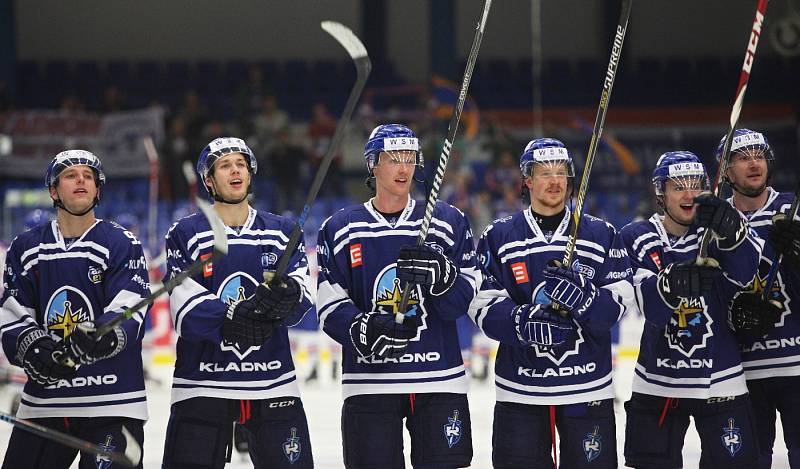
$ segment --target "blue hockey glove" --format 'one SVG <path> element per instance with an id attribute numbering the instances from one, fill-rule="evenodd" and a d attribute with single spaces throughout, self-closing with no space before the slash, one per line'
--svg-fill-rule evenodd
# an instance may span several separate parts
<path id="1" fill-rule="evenodd" d="M 580 321 L 582 315 L 586 313 L 588 309 L 600 293 L 594 284 L 577 271 L 549 264 L 542 273 L 545 279 L 544 292 L 553 302 L 574 315 L 576 320 Z"/>
<path id="2" fill-rule="evenodd" d="M 60 348 L 60 343 L 52 339 L 43 329 L 34 328 L 19 335 L 17 343 L 17 358 L 29 378 L 34 382 L 44 386 L 57 384 L 62 379 L 69 379 L 77 373 L 77 368 L 63 365 L 56 360 L 56 353 Z"/>
<path id="3" fill-rule="evenodd" d="M 790 220 L 786 214 L 780 213 L 772 217 L 773 225 L 769 227 L 768 238 L 770 243 L 778 254 L 782 254 L 786 260 L 796 268 L 800 267 L 800 221 L 796 220 Z"/>
<path id="4" fill-rule="evenodd" d="M 451 260 L 441 253 L 427 245 L 413 245 L 401 247 L 397 264 L 397 277 L 402 282 L 410 282 L 414 284 L 431 286 L 429 292 L 435 296 L 442 295 L 452 287 L 459 274 L 458 268 Z"/>
<path id="5" fill-rule="evenodd" d="M 739 340 L 743 342 L 749 339 L 765 337 L 780 319 L 783 312 L 783 305 L 774 300 L 763 300 L 760 293 L 741 292 L 734 299 L 729 310 L 728 324 Z"/>
<path id="6" fill-rule="evenodd" d="M 707 191 L 695 197 L 694 202 L 698 205 L 695 216 L 695 222 L 698 226 L 713 230 L 717 235 L 717 245 L 719 249 L 727 251 L 735 248 L 745 239 L 747 232 L 746 222 L 739 212 L 726 201 Z"/>
<path id="7" fill-rule="evenodd" d="M 120 353 L 124 348 L 127 341 L 127 337 L 125 331 L 120 327 L 116 327 L 98 338 L 95 333 L 97 329 L 92 321 L 87 321 L 78 324 L 65 341 L 71 356 L 77 359 L 80 364 L 91 364 L 99 360 L 110 358 Z"/>
<path id="8" fill-rule="evenodd" d="M 294 278 L 285 275 L 278 281 L 271 281 L 268 285 L 260 284 L 257 288 L 255 294 L 255 299 L 261 309 L 268 319 L 275 321 L 282 321 L 291 314 L 300 301 L 302 293 L 302 289 L 300 285 Z"/>
<path id="9" fill-rule="evenodd" d="M 658 274 L 656 287 L 664 303 L 672 309 L 678 309 L 683 298 L 696 298 L 712 292 L 715 280 L 722 274 L 722 270 L 717 266 L 695 264 L 694 259 L 670 264 Z"/>
<path id="10" fill-rule="evenodd" d="M 276 321 L 270 320 L 255 297 L 239 301 L 229 306 L 222 326 L 222 336 L 224 340 L 248 347 L 261 346 L 270 339 L 276 326 Z"/>
<path id="11" fill-rule="evenodd" d="M 350 327 L 350 338 L 358 354 L 365 358 L 375 356 L 382 359 L 389 358 L 397 358 L 403 355 L 411 339 L 416 337 L 421 323 L 417 315 L 407 316 L 402 324 L 396 323 L 394 315 L 379 311 L 373 311 L 358 314 L 353 320 Z"/>
<path id="12" fill-rule="evenodd" d="M 521 345 L 526 346 L 537 345 L 549 347 L 563 344 L 576 329 L 576 325 L 570 318 L 566 318 L 549 305 L 531 304 L 518 305 L 512 310 L 517 336 Z"/>

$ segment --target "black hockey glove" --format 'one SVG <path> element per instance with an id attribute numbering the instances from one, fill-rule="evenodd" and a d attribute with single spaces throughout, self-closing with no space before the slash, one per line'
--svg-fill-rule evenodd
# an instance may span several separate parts
<path id="1" fill-rule="evenodd" d="M 657 289 L 664 303 L 671 308 L 676 309 L 680 306 L 681 298 L 694 298 L 702 296 L 711 292 L 715 281 L 722 273 L 721 269 L 717 266 L 705 265 L 697 265 L 693 259 L 681 262 L 670 264 L 657 275 Z"/>
<path id="2" fill-rule="evenodd" d="M 512 312 L 518 339 L 521 345 L 525 347 L 535 345 L 548 347 L 560 345 L 567 341 L 571 333 L 576 330 L 576 325 L 571 319 L 563 316 L 549 305 L 531 304 L 523 304 L 515 307 Z"/>
<path id="3" fill-rule="evenodd" d="M 302 293 L 302 289 L 299 282 L 285 274 L 279 281 L 271 281 L 268 285 L 260 284 L 257 288 L 255 294 L 256 301 L 261 309 L 268 319 L 275 321 L 282 321 L 291 314 L 300 301 Z"/>
<path id="4" fill-rule="evenodd" d="M 235 343 L 241 346 L 253 347 L 263 345 L 271 338 L 276 322 L 269 319 L 255 297 L 231 304 L 228 308 L 222 330 L 222 336 L 224 340 Z"/>
<path id="5" fill-rule="evenodd" d="M 43 330 L 36 328 L 28 331 L 19 336 L 17 343 L 18 351 L 17 358 L 22 365 L 27 376 L 34 382 L 44 386 L 56 384 L 60 379 L 68 379 L 76 374 L 78 368 L 61 365 L 56 359 L 53 353 L 60 349 L 59 343 L 54 340 Z"/>
<path id="6" fill-rule="evenodd" d="M 550 264 L 544 271 L 543 275 L 545 279 L 544 292 L 553 302 L 574 315 L 575 319 L 579 321 L 599 294 L 598 290 L 593 283 L 577 271 Z"/>
<path id="7" fill-rule="evenodd" d="M 791 265 L 796 268 L 800 267 L 800 221 L 796 220 L 790 220 L 786 214 L 780 213 L 772 217 L 773 224 L 769 227 L 768 238 L 770 243 L 777 253 L 784 255 L 784 259 L 788 260 Z"/>
<path id="8" fill-rule="evenodd" d="M 698 226 L 713 230 L 717 236 L 717 245 L 719 249 L 727 251 L 734 249 L 745 239 L 747 232 L 747 225 L 745 220 L 735 208 L 726 201 L 707 191 L 695 197 L 694 202 L 698 205 L 695 216 L 695 222 Z"/>
<path id="9" fill-rule="evenodd" d="M 438 296 L 444 294 L 453 286 L 459 274 L 458 267 L 449 259 L 445 255 L 426 245 L 419 246 L 412 245 L 401 247 L 397 264 L 397 278 L 402 282 L 409 282 L 420 285 L 429 285 L 431 295 Z"/>
<path id="10" fill-rule="evenodd" d="M 350 338 L 358 354 L 364 358 L 375 356 L 381 359 L 392 358 L 396 359 L 404 354 L 410 340 L 416 337 L 421 322 L 417 315 L 407 316 L 402 324 L 396 323 L 394 314 L 377 311 L 359 313 L 353 320 L 350 327 Z"/>
<path id="11" fill-rule="evenodd" d="M 765 336 L 773 329 L 783 313 L 783 306 L 777 301 L 763 300 L 760 293 L 741 292 L 733 300 L 729 310 L 728 324 L 740 342 L 755 338 L 761 338 Z"/>
<path id="12" fill-rule="evenodd" d="M 78 324 L 65 341 L 71 356 L 75 358 L 81 364 L 91 364 L 99 360 L 110 358 L 120 353 L 125 347 L 127 340 L 127 336 L 124 330 L 120 327 L 116 327 L 98 338 L 95 333 L 97 329 L 92 321 L 87 321 Z"/>

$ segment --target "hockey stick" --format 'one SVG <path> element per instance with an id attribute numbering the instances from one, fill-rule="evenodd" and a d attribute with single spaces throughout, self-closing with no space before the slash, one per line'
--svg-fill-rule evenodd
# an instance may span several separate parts
<path id="1" fill-rule="evenodd" d="M 213 234 L 213 253 L 209 256 L 198 259 L 186 269 L 175 275 L 163 284 L 161 288 L 152 293 L 107 322 L 99 326 L 94 334 L 95 337 L 101 337 L 116 327 L 124 321 L 131 318 L 142 308 L 151 304 L 164 293 L 169 293 L 189 277 L 201 271 L 216 258 L 226 255 L 228 251 L 227 236 L 225 232 L 225 226 L 208 203 L 200 199 L 196 199 L 195 202 L 200 210 L 208 220 Z M 76 367 L 75 361 L 68 350 L 68 345 L 65 340 L 61 348 L 53 352 L 53 356 L 56 361 L 65 366 Z"/>
<path id="2" fill-rule="evenodd" d="M 623 0 L 619 19 L 615 34 L 610 58 L 604 80 L 603 87 L 584 168 L 575 203 L 574 211 L 572 213 L 572 227 L 568 238 L 562 263 L 565 268 L 570 268 L 577 241 L 583 207 L 588 187 L 590 173 L 601 139 L 612 90 L 616 75 L 628 24 L 633 0 Z"/>
<path id="3" fill-rule="evenodd" d="M 285 273 L 295 247 L 299 244 L 302 230 L 310 211 L 311 206 L 314 202 L 323 183 L 329 167 L 339 147 L 352 114 L 360 97 L 372 67 L 366 49 L 356 35 L 347 27 L 337 22 L 331 21 L 322 21 L 321 28 L 329 34 L 345 49 L 354 62 L 357 73 L 357 77 L 336 127 L 332 141 L 317 171 L 306 198 L 304 205 L 284 250 L 278 262 L 274 273 L 265 274 L 265 283 L 271 283 L 281 278 Z"/>
<path id="4" fill-rule="evenodd" d="M 469 54 L 459 94 L 448 125 L 448 134 L 444 142 L 440 155 L 436 172 L 427 201 L 424 215 L 416 243 L 419 246 L 423 245 L 427 236 L 434 209 L 436 204 L 453 143 L 457 132 L 461 114 L 467 97 L 467 93 L 482 39 L 485 26 L 491 6 L 493 0 L 485 0 L 481 17 L 477 25 L 475 34 Z M 410 282 L 405 282 L 398 311 L 395 315 L 395 320 L 398 324 L 402 323 L 405 317 L 404 313 L 410 298 L 410 293 L 413 286 Z"/>
<path id="5" fill-rule="evenodd" d="M 135 467 L 139 465 L 142 455 L 142 448 L 126 427 L 122 426 L 122 434 L 125 440 L 125 453 L 111 451 L 107 448 L 73 436 L 11 415 L 0 411 L 0 419 L 16 427 L 44 438 L 78 450 L 107 458 L 112 462 L 121 464 L 127 467 Z"/>
<path id="6" fill-rule="evenodd" d="M 773 251 L 772 261 L 766 282 L 762 294 L 762 300 L 767 301 L 770 290 L 777 276 L 777 273 L 784 256 Z M 795 190 L 794 198 L 788 212 L 787 217 L 790 220 L 794 220 L 798 212 L 798 207 L 800 204 L 800 183 Z"/>
<path id="7" fill-rule="evenodd" d="M 732 137 L 742 109 L 744 96 L 746 91 L 757 47 L 769 0 L 758 0 L 757 8 L 753 22 L 743 65 L 741 71 L 725 140 L 712 191 L 716 197 L 719 193 L 721 184 L 730 159 L 730 150 L 732 143 Z M 712 230 L 706 229 L 700 242 L 700 249 L 696 261 L 697 265 L 711 265 L 715 262 L 708 261 L 708 246 L 714 234 Z"/>
<path id="8" fill-rule="evenodd" d="M 143 141 L 149 164 L 149 186 L 148 209 L 148 240 L 149 248 L 153 253 L 156 248 L 156 239 L 158 208 L 157 204 L 159 171 L 158 156 L 152 137 L 146 136 Z"/>
<path id="9" fill-rule="evenodd" d="M 187 183 L 189 194 L 189 199 L 194 205 L 193 201 L 197 200 L 198 186 L 197 175 L 191 161 L 185 160 L 182 165 L 182 171 L 184 175 L 185 179 Z M 195 207 L 190 206 L 190 213 L 194 211 Z"/>

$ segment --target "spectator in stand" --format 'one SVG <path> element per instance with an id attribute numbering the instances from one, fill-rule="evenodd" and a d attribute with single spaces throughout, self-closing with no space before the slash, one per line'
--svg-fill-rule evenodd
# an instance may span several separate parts
<path id="1" fill-rule="evenodd" d="M 203 147 L 208 140 L 203 134 L 203 132 L 209 120 L 209 112 L 202 104 L 198 95 L 195 91 L 190 90 L 185 93 L 183 103 L 177 114 L 183 121 L 185 125 L 185 135 L 191 149 Z"/>
<path id="2" fill-rule="evenodd" d="M 292 142 L 288 128 L 284 127 L 277 132 L 277 140 L 264 164 L 270 168 L 269 174 L 276 184 L 276 188 L 274 200 L 275 206 L 269 209 L 274 213 L 280 214 L 287 210 L 298 210 L 302 201 L 300 191 L 306 187 L 302 184 L 298 184 L 298 181 L 302 181 L 308 173 L 308 156 L 304 149 Z"/>
<path id="3" fill-rule="evenodd" d="M 160 181 L 161 197 L 172 201 L 187 197 L 188 189 L 182 170 L 183 161 L 191 161 L 193 156 L 190 152 L 190 145 L 187 139 L 185 122 L 178 116 L 171 119 L 168 126 L 167 135 L 159 153 L 160 160 L 160 166 L 162 173 Z"/>
<path id="4" fill-rule="evenodd" d="M 330 145 L 336 126 L 336 120 L 330 113 L 325 104 L 318 102 L 312 107 L 312 116 L 308 126 L 308 134 L 311 145 L 309 164 L 313 174 L 315 174 Z M 327 176 L 328 180 L 336 181 L 341 179 L 341 154 L 336 154 L 331 163 Z M 340 192 L 337 190 L 332 192 L 333 185 L 323 185 L 321 192 L 322 195 L 330 195 L 334 192 Z"/>
<path id="5" fill-rule="evenodd" d="M 252 118 L 260 112 L 264 98 L 271 93 L 268 86 L 265 82 L 261 68 L 257 65 L 251 65 L 248 70 L 247 81 L 236 90 L 235 105 L 236 115 L 245 123 L 250 124 Z M 249 131 L 253 129 L 245 129 Z"/>
<path id="6" fill-rule="evenodd" d="M 101 112 L 106 113 L 117 112 L 125 110 L 126 108 L 125 96 L 118 86 L 112 84 L 106 87 L 103 93 L 103 102 L 101 106 Z"/>
<path id="7" fill-rule="evenodd" d="M 278 107 L 277 99 L 272 95 L 268 95 L 263 99 L 261 111 L 253 120 L 252 124 L 255 137 L 255 145 L 257 148 L 256 154 L 266 155 L 270 153 L 272 149 L 277 143 L 279 133 L 288 127 L 290 123 L 289 118 L 287 113 Z"/>
<path id="8" fill-rule="evenodd" d="M 493 164 L 487 169 L 484 179 L 484 186 L 490 191 L 494 198 L 503 198 L 508 187 L 514 187 L 516 191 L 520 187 L 519 174 L 519 169 L 516 163 L 514 155 L 507 149 L 503 149 Z"/>

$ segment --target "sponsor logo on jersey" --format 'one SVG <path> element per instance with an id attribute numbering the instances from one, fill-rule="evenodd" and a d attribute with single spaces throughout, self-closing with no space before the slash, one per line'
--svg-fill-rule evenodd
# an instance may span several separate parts
<path id="1" fill-rule="evenodd" d="M 570 335 L 565 343 L 557 346 L 550 347 L 535 345 L 531 347 L 537 357 L 546 357 L 552 361 L 555 365 L 561 365 L 566 358 L 579 353 L 580 345 L 584 343 L 584 339 L 581 326 L 576 324 L 576 333 Z M 551 300 L 547 296 L 544 291 L 544 281 L 537 285 L 532 294 L 532 303 L 537 304 L 550 304 Z"/>
<path id="2" fill-rule="evenodd" d="M 460 441 L 462 434 L 462 422 L 458 418 L 459 413 L 457 409 L 453 409 L 453 417 L 448 417 L 448 422 L 443 426 L 444 430 L 444 436 L 450 449 Z"/>
<path id="3" fill-rule="evenodd" d="M 297 428 L 292 426 L 291 430 L 291 436 L 285 440 L 282 446 L 283 451 L 288 460 L 290 464 L 294 464 L 300 458 L 301 454 L 302 447 L 300 441 L 300 437 L 297 436 Z"/>
<path id="4" fill-rule="evenodd" d="M 349 250 L 350 252 L 350 257 L 351 269 L 362 265 L 362 244 L 358 243 L 351 246 Z"/>
<path id="5" fill-rule="evenodd" d="M 723 428 L 723 432 L 721 436 L 722 444 L 733 458 L 743 445 L 743 439 L 739 427 L 736 427 L 734 418 L 728 418 L 728 425 Z"/>
<path id="6" fill-rule="evenodd" d="M 712 336 L 711 326 L 714 321 L 708 313 L 706 304 L 703 297 L 697 298 L 683 298 L 678 308 L 673 311 L 664 333 L 670 348 L 678 351 L 690 359 L 695 350 L 705 347 L 708 338 Z"/>
<path id="7" fill-rule="evenodd" d="M 515 280 L 517 284 L 521 284 L 529 282 L 529 278 L 525 262 L 518 262 L 510 265 L 511 270 L 514 276 Z"/>
<path id="8" fill-rule="evenodd" d="M 78 323 L 91 320 L 94 316 L 90 301 L 85 294 L 76 288 L 69 286 L 64 286 L 54 292 L 49 301 L 45 310 L 45 323 L 49 331 L 56 333 L 60 338 L 66 338 L 71 334 Z"/>
<path id="9" fill-rule="evenodd" d="M 592 432 L 587 433 L 585 438 L 583 440 L 583 449 L 587 462 L 591 462 L 600 456 L 602 449 L 602 438 L 599 434 L 599 426 L 594 426 Z"/>
<path id="10" fill-rule="evenodd" d="M 111 466 L 112 462 L 111 457 L 107 454 L 96 454 L 95 459 L 97 469 L 107 469 Z M 102 449 L 108 452 L 108 453 L 112 452 L 117 447 L 111 444 L 113 440 L 113 436 L 108 433 L 105 437 L 104 442 L 98 445 Z"/>
<path id="11" fill-rule="evenodd" d="M 252 293 L 248 295 L 248 292 L 254 292 L 258 284 L 253 277 L 245 273 L 237 272 L 227 277 L 222 283 L 217 294 L 221 301 L 229 305 L 233 304 L 252 297 Z M 231 351 L 241 360 L 254 351 L 260 349 L 260 346 L 246 346 L 224 340 L 220 344 L 220 349 L 224 351 Z"/>
<path id="12" fill-rule="evenodd" d="M 654 263 L 656 267 L 659 271 L 662 270 L 662 264 L 658 253 L 656 252 L 651 252 L 649 255 L 651 259 Z"/>
<path id="13" fill-rule="evenodd" d="M 266 253 L 261 253 L 261 262 L 262 268 L 266 269 L 276 264 L 278 260 L 277 254 L 273 252 Z"/>
<path id="14" fill-rule="evenodd" d="M 611 248 L 613 249 L 609 249 L 608 254 L 610 258 L 622 258 L 627 257 L 627 252 L 623 249 Z"/>
<path id="15" fill-rule="evenodd" d="M 211 277 L 213 274 L 213 262 L 209 262 L 204 266 L 203 271 L 203 277 L 206 278 Z M 206 254 L 202 254 L 200 257 L 200 261 L 204 261 L 208 259 L 212 256 L 212 253 L 208 253 Z"/>
<path id="16" fill-rule="evenodd" d="M 89 279 L 92 283 L 97 284 L 102 281 L 102 277 L 103 271 L 99 268 L 94 266 L 90 266 L 88 270 L 87 275 Z"/>
<path id="17" fill-rule="evenodd" d="M 144 256 L 141 256 L 137 259 L 130 259 L 127 264 L 128 269 L 132 270 L 136 270 L 140 269 L 145 268 L 146 264 L 146 260 L 145 260 Z"/>
<path id="18" fill-rule="evenodd" d="M 595 269 L 588 265 L 582 264 L 577 260 L 575 260 L 572 265 L 572 269 L 579 272 L 584 276 L 590 279 L 593 279 L 595 275 Z"/>

